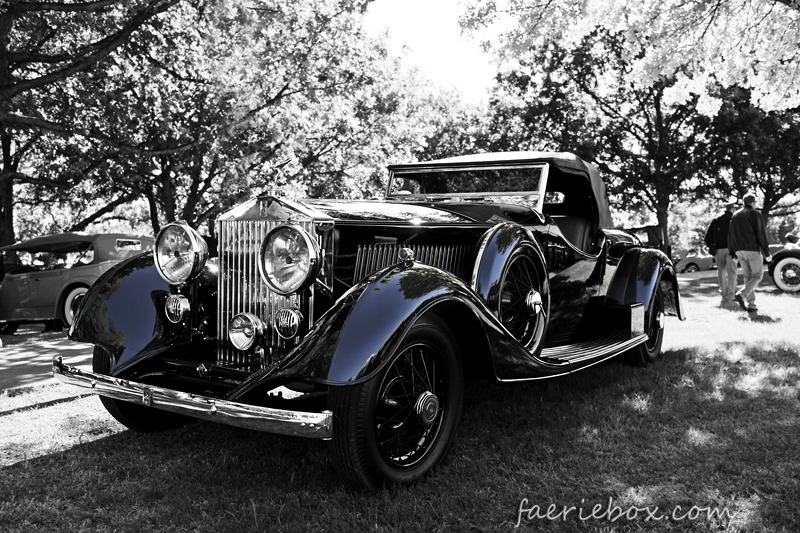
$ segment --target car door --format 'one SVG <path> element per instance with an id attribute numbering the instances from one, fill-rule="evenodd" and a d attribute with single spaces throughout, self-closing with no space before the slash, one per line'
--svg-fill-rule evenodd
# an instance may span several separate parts
<path id="1" fill-rule="evenodd" d="M 28 288 L 30 295 L 30 306 L 37 318 L 55 318 L 56 307 L 62 286 L 63 268 L 63 263 L 57 262 L 51 253 L 47 257 L 43 259 L 43 263 L 39 269 L 28 273 Z"/>
<path id="2" fill-rule="evenodd" d="M 16 251 L 6 251 L 2 253 L 4 265 L 3 276 L 0 280 L 0 320 L 14 320 L 27 317 L 32 313 L 31 308 L 27 267 L 21 264 Z"/>

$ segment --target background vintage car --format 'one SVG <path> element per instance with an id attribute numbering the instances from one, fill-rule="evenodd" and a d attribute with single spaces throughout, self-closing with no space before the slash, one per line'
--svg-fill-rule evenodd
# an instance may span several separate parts
<path id="1" fill-rule="evenodd" d="M 21 324 L 51 321 L 58 321 L 55 328 L 61 328 L 60 323 L 70 326 L 73 320 L 72 306 L 75 299 L 81 297 L 100 275 L 121 261 L 152 249 L 154 238 L 123 234 L 91 234 L 74 232 L 43 236 L 0 248 L 0 332 L 11 335 Z"/>
<path id="2" fill-rule="evenodd" d="M 800 248 L 795 245 L 778 246 L 774 245 L 770 245 L 770 252 L 772 256 L 772 260 L 768 265 L 768 271 L 777 287 L 784 291 L 793 293 L 800 292 Z"/>
<path id="3" fill-rule="evenodd" d="M 218 255 L 212 258 L 203 238 L 185 223 L 171 223 L 158 234 L 154 251 L 117 266 L 86 294 L 69 334 L 71 339 L 95 344 L 92 373 L 54 360 L 54 374 L 61 380 L 100 393 L 105 408 L 125 426 L 140 431 L 159 431 L 199 418 L 276 433 L 330 439 L 333 460 L 343 479 L 367 488 L 412 482 L 427 474 L 447 453 L 460 420 L 465 378 L 510 382 L 560 377 L 620 355 L 641 366 L 659 358 L 667 315 L 683 318 L 675 269 L 663 251 L 642 247 L 636 236 L 613 228 L 605 187 L 596 169 L 570 153 L 519 152 L 477 155 L 390 166 L 385 200 L 292 199 L 273 192 L 257 196 L 220 217 L 216 229 Z"/>
<path id="4" fill-rule="evenodd" d="M 716 268 L 715 258 L 704 250 L 700 250 L 699 254 L 697 250 L 688 250 L 683 255 L 682 259 L 681 259 L 675 263 L 675 269 L 681 273 L 691 273 L 701 271 L 710 270 Z"/>

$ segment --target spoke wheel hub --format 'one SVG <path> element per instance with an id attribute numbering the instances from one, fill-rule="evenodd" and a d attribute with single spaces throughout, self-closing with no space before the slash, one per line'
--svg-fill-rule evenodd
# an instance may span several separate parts
<path id="1" fill-rule="evenodd" d="M 542 298 L 540 293 L 534 289 L 531 289 L 528 293 L 525 300 L 527 310 L 530 316 L 537 316 L 542 312 L 543 308 L 543 303 Z"/>
<path id="2" fill-rule="evenodd" d="M 424 391 L 417 399 L 414 406 L 416 416 L 419 423 L 424 426 L 431 426 L 436 419 L 440 410 L 440 402 L 437 396 L 429 391 Z"/>

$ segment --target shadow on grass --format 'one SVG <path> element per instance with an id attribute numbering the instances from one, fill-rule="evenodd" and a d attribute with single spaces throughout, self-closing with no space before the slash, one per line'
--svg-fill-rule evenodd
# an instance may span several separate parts
<path id="1" fill-rule="evenodd" d="M 796 344 L 768 351 L 753 343 L 725 343 L 709 353 L 690 348 L 666 352 L 663 361 L 642 369 L 613 361 L 561 379 L 516 384 L 468 383 L 462 423 L 448 460 L 430 477 L 415 485 L 368 494 L 344 488 L 333 469 L 327 442 L 286 437 L 200 422 L 168 433 L 147 435 L 127 431 L 3 469 L 0 492 L 14 495 L 2 511 L 10 523 L 44 531 L 67 523 L 66 529 L 253 531 L 271 528 L 284 531 L 331 530 L 506 530 L 516 522 L 521 499 L 543 506 L 582 506 L 588 513 L 594 504 L 607 504 L 610 497 L 618 506 L 658 507 L 664 510 L 702 506 L 729 509 L 735 517 L 727 523 L 711 520 L 669 521 L 669 531 L 800 531 L 800 518 L 793 511 L 800 496 L 800 458 L 797 453 L 800 355 Z M 544 531 L 636 530 L 647 525 L 640 519 L 612 523 L 607 520 L 579 521 L 574 513 L 567 521 L 536 520 L 528 525 Z"/>

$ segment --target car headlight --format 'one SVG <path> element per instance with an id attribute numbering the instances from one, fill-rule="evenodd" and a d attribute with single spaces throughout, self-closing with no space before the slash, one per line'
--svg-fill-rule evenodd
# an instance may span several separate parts
<path id="1" fill-rule="evenodd" d="M 182 284 L 196 276 L 201 272 L 208 258 L 208 248 L 203 238 L 193 229 L 184 223 L 180 222 L 172 222 L 162 229 L 157 238 L 154 254 L 155 262 L 159 275 L 168 283 L 174 285 Z"/>
<path id="2" fill-rule="evenodd" d="M 279 226 L 270 231 L 261 245 L 259 267 L 262 278 L 275 292 L 281 295 L 288 295 L 299 291 L 309 286 L 316 278 L 320 265 L 318 245 L 307 232 L 297 226 Z"/>
<path id="3" fill-rule="evenodd" d="M 263 335 L 264 329 L 263 323 L 254 315 L 247 313 L 243 313 L 235 316 L 231 321 L 229 325 L 229 339 L 236 349 L 244 351 L 252 347 L 259 339 Z"/>

